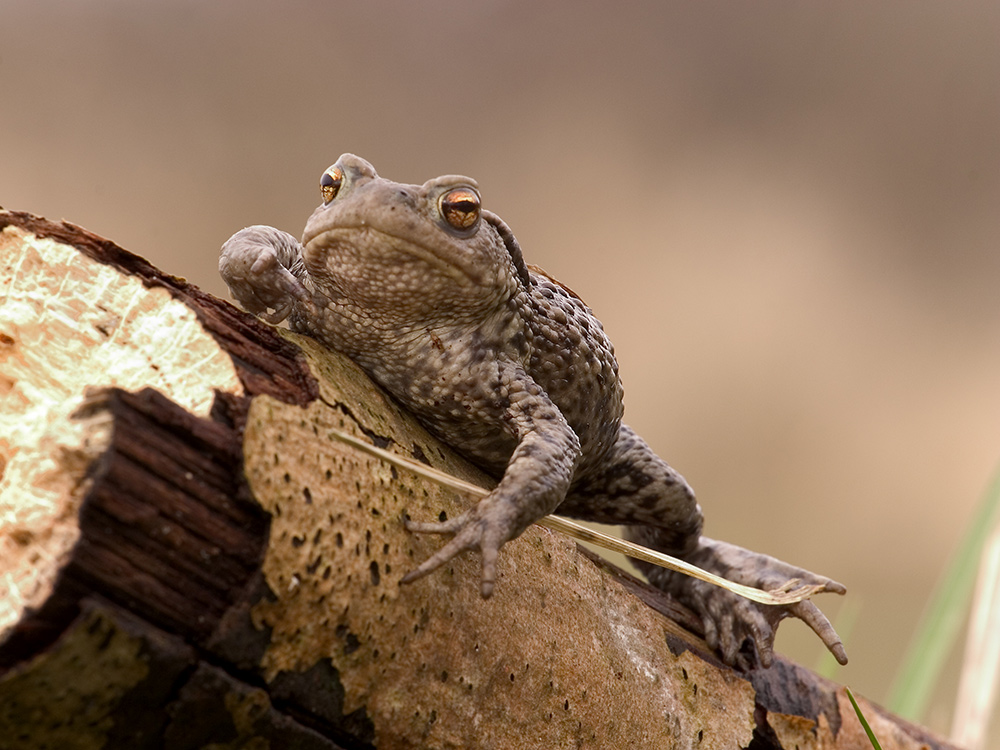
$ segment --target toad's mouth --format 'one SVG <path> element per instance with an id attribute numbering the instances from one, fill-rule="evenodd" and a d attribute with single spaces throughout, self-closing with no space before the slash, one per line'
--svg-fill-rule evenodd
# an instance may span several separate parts
<path id="1" fill-rule="evenodd" d="M 348 248 L 364 261 L 384 264 L 395 254 L 402 255 L 420 262 L 441 274 L 463 285 L 471 284 L 481 286 L 488 282 L 481 264 L 463 248 L 445 243 L 425 243 L 402 237 L 367 223 L 360 223 L 356 225 L 339 225 L 305 232 L 302 241 L 305 250 L 304 257 L 307 267 L 317 263 L 322 266 L 322 260 L 329 254 L 340 255 Z"/>

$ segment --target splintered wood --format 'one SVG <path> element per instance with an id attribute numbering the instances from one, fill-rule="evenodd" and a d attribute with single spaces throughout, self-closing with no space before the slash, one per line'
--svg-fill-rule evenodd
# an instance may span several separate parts
<path id="1" fill-rule="evenodd" d="M 107 424 L 100 419 L 71 419 L 89 386 L 116 386 L 129 390 L 152 386 L 195 414 L 206 415 L 211 406 L 214 389 L 243 392 L 231 360 L 205 332 L 191 309 L 175 299 L 164 289 L 147 289 L 138 278 L 88 258 L 73 247 L 8 226 L 0 234 L 0 554 L 5 570 L 0 583 L 0 641 L 24 610 L 45 600 L 66 555 L 78 538 L 77 507 L 88 487 L 87 468 L 108 443 Z"/>

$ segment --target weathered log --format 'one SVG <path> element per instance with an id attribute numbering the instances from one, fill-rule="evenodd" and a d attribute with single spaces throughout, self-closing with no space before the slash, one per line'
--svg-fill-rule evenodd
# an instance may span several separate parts
<path id="1" fill-rule="evenodd" d="M 276 747 L 548 747 L 861 748 L 869 746 L 842 689 L 779 657 L 774 667 L 744 676 L 720 664 L 694 633 L 698 621 L 668 598 L 551 532 L 534 527 L 503 549 L 497 593 L 489 601 L 479 598 L 477 560 L 464 557 L 414 584 L 400 587 L 399 579 L 441 541 L 407 534 L 400 519 L 453 515 L 468 500 L 342 444 L 333 433 L 341 430 L 476 483 L 489 480 L 431 437 L 348 360 L 308 339 L 272 328 L 83 229 L 20 213 L 0 213 L 0 747 L 234 747 L 266 742 Z M 948 747 L 942 741 L 861 701 L 885 748 Z"/>

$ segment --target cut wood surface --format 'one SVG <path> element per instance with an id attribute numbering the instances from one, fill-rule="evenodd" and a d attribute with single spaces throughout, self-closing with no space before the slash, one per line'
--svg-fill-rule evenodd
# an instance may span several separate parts
<path id="1" fill-rule="evenodd" d="M 534 526 L 502 549 L 497 593 L 487 601 L 479 597 L 478 560 L 469 554 L 409 586 L 398 580 L 442 544 L 439 538 L 406 533 L 402 518 L 429 520 L 460 512 L 471 500 L 343 444 L 333 434 L 340 430 L 485 487 L 490 480 L 434 439 L 348 360 L 303 337 L 273 328 L 79 227 L 19 213 L 0 214 L 0 748 L 86 747 L 521 748 L 867 748 L 867 739 L 842 688 L 784 660 L 748 675 L 732 671 L 707 652 L 693 617 L 665 596 L 552 532 Z M 862 706 L 884 748 L 945 748 L 946 743 L 863 700 Z"/>

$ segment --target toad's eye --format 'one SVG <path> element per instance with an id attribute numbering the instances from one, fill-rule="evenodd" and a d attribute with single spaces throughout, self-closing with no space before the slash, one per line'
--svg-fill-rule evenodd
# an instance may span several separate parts
<path id="1" fill-rule="evenodd" d="M 333 165 L 326 170 L 321 177 L 320 184 L 322 197 L 324 204 L 327 204 L 335 198 L 339 190 L 342 185 L 344 176 L 343 171 L 339 166 Z"/>
<path id="2" fill-rule="evenodd" d="M 464 230 L 473 227 L 480 218 L 480 197 L 471 187 L 457 187 L 443 194 L 440 199 L 440 208 L 441 214 L 447 223 L 455 229 Z"/>

